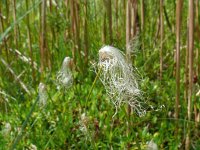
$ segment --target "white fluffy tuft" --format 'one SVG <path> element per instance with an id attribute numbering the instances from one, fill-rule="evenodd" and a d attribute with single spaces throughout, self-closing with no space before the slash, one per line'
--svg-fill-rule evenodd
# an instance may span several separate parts
<path id="1" fill-rule="evenodd" d="M 38 90 L 39 94 L 39 105 L 40 107 L 44 107 L 45 106 L 47 102 L 48 96 L 46 88 L 46 85 L 44 83 L 40 83 L 39 86 Z"/>
<path id="2" fill-rule="evenodd" d="M 131 64 L 128 64 L 123 53 L 118 49 L 114 47 L 110 46 L 105 46 L 99 50 L 99 58 L 98 69 L 102 69 L 100 76 L 100 79 L 103 84 L 105 88 L 107 93 L 111 99 L 112 103 L 114 104 L 116 109 L 116 114 L 118 109 L 122 104 L 126 103 L 132 107 L 139 116 L 142 116 L 146 114 L 146 111 L 143 106 L 144 102 L 142 100 L 142 93 L 138 85 L 138 76 L 135 72 Z"/>
<path id="3" fill-rule="evenodd" d="M 65 59 L 64 59 L 60 70 L 57 75 L 57 80 L 58 86 L 57 84 L 57 89 L 61 89 L 62 87 L 66 89 L 70 88 L 72 86 L 73 80 L 72 73 L 70 68 L 70 64 L 72 60 L 71 59 L 70 57 L 65 57 Z"/>

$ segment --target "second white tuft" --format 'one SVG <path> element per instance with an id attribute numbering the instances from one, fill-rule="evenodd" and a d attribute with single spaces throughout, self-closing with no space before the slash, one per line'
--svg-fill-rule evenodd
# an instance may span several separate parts
<path id="1" fill-rule="evenodd" d="M 57 75 L 57 80 L 58 86 L 57 84 L 57 89 L 61 89 L 62 87 L 66 89 L 70 88 L 71 87 L 73 82 L 73 78 L 72 73 L 70 67 L 72 61 L 70 57 L 65 57 L 65 59 L 64 59 L 60 70 Z"/>
<path id="2" fill-rule="evenodd" d="M 48 97 L 46 86 L 44 83 L 40 83 L 39 86 L 38 90 L 39 94 L 39 105 L 40 107 L 44 107 L 46 105 Z"/>

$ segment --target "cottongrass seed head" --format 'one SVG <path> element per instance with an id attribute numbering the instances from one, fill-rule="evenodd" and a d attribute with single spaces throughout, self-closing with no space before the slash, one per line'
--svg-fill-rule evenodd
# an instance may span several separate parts
<path id="1" fill-rule="evenodd" d="M 46 86 L 44 83 L 40 83 L 39 86 L 38 90 L 39 96 L 39 102 L 38 102 L 40 107 L 44 107 L 46 105 L 48 97 Z"/>
<path id="2" fill-rule="evenodd" d="M 132 54 L 130 55 L 136 55 L 139 51 L 140 48 L 139 48 L 141 44 L 139 38 L 140 40 L 140 37 L 137 33 L 136 36 L 135 36 L 131 39 L 130 40 L 128 44 L 127 50 Z"/>
<path id="3" fill-rule="evenodd" d="M 37 150 L 37 146 L 33 144 L 30 144 L 29 148 L 27 149 L 30 150 Z"/>
<path id="4" fill-rule="evenodd" d="M 146 112 L 143 106 L 144 103 L 142 97 L 142 93 L 138 85 L 138 80 L 139 76 L 136 73 L 131 64 L 128 64 L 125 58 L 125 55 L 118 49 L 114 47 L 110 46 L 105 46 L 99 50 L 99 58 L 98 69 L 101 69 L 100 78 L 100 79 L 104 86 L 108 95 L 110 98 L 116 109 L 116 114 L 118 109 L 119 109 L 122 104 L 126 103 L 131 106 L 138 115 L 141 116 L 145 115 Z"/>
<path id="5" fill-rule="evenodd" d="M 73 78 L 71 70 L 72 60 L 70 57 L 65 57 L 62 64 L 61 68 L 57 75 L 57 84 L 58 82 L 57 89 L 59 89 L 63 88 L 67 89 L 71 87 L 73 82 Z"/>
<path id="6" fill-rule="evenodd" d="M 7 124 L 6 122 L 1 132 L 2 134 L 5 138 L 9 135 L 11 131 L 11 127 L 10 123 L 7 122 Z"/>
<path id="7" fill-rule="evenodd" d="M 88 122 L 88 118 L 85 113 L 83 113 L 80 118 L 79 125 L 80 123 L 80 130 L 85 134 L 86 134 L 88 130 L 87 127 Z"/>
<path id="8" fill-rule="evenodd" d="M 153 140 L 151 140 L 148 144 L 146 150 L 158 150 L 158 147 L 156 143 L 155 144 Z"/>
<path id="9" fill-rule="evenodd" d="M 85 138 L 85 140 L 91 140 L 89 141 L 93 140 L 91 138 L 91 130 L 89 128 L 89 117 L 85 114 L 87 113 L 82 113 L 84 114 L 81 114 L 79 122 L 79 128 L 80 130 L 83 134 Z"/>

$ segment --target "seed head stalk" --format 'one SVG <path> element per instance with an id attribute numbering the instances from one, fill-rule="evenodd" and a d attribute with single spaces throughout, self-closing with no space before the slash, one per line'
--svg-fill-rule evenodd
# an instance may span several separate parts
<path id="1" fill-rule="evenodd" d="M 93 89 L 97 80 L 99 77 L 102 71 L 102 67 L 100 67 L 94 80 L 92 84 L 92 86 L 88 94 L 86 101 L 86 106 L 87 108 L 87 104 L 90 97 Z"/>

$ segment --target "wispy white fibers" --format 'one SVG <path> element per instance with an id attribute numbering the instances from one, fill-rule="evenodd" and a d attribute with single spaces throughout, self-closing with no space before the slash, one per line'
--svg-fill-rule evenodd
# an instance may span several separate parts
<path id="1" fill-rule="evenodd" d="M 9 135 L 11 131 L 11 127 L 10 123 L 5 123 L 5 124 L 1 132 L 2 134 L 5 138 L 9 136 L 7 135 Z"/>
<path id="2" fill-rule="evenodd" d="M 46 88 L 46 85 L 44 83 L 40 83 L 39 86 L 38 90 L 39 94 L 39 102 L 38 102 L 40 107 L 41 107 L 45 106 L 47 102 L 48 96 Z"/>
<path id="3" fill-rule="evenodd" d="M 79 128 L 82 133 L 83 133 L 86 140 L 93 140 L 91 138 L 91 134 L 92 134 L 90 129 L 89 128 L 89 117 L 84 113 L 82 114 L 81 114 L 79 122 L 80 127 Z"/>
<path id="4" fill-rule="evenodd" d="M 60 70 L 57 75 L 57 82 L 58 84 L 57 89 L 61 89 L 62 87 L 66 89 L 70 88 L 71 87 L 73 82 L 73 78 L 72 73 L 70 67 L 72 61 L 70 57 L 65 57 L 64 61 L 63 62 Z"/>
<path id="5" fill-rule="evenodd" d="M 84 112 L 81 116 L 79 124 L 80 124 L 80 129 L 85 135 L 88 131 L 87 126 L 88 122 L 88 118 L 87 118 L 85 113 Z"/>
<path id="6" fill-rule="evenodd" d="M 122 104 L 126 103 L 132 107 L 139 116 L 143 116 L 146 112 L 144 108 L 143 107 L 144 102 L 142 100 L 142 95 L 138 85 L 138 77 L 131 64 L 128 64 L 123 53 L 118 49 L 114 47 L 110 46 L 105 46 L 99 50 L 99 61 L 98 66 L 99 70 L 101 68 L 102 70 L 100 74 L 100 79 L 103 84 L 105 87 L 106 91 L 114 105 L 115 105 L 116 110 L 116 114 L 118 109 Z"/>
<path id="7" fill-rule="evenodd" d="M 128 49 L 129 52 L 130 50 L 131 55 L 134 55 L 138 53 L 139 51 L 140 43 L 141 45 L 139 38 L 140 38 L 139 35 L 134 36 L 130 41 L 129 41 L 127 49 Z"/>
<path id="8" fill-rule="evenodd" d="M 37 146 L 33 144 L 30 144 L 29 149 L 30 150 L 37 150 Z"/>
<path id="9" fill-rule="evenodd" d="M 148 144 L 147 146 L 147 150 L 158 150 L 158 147 L 156 143 L 155 144 L 153 140 L 151 140 Z"/>

